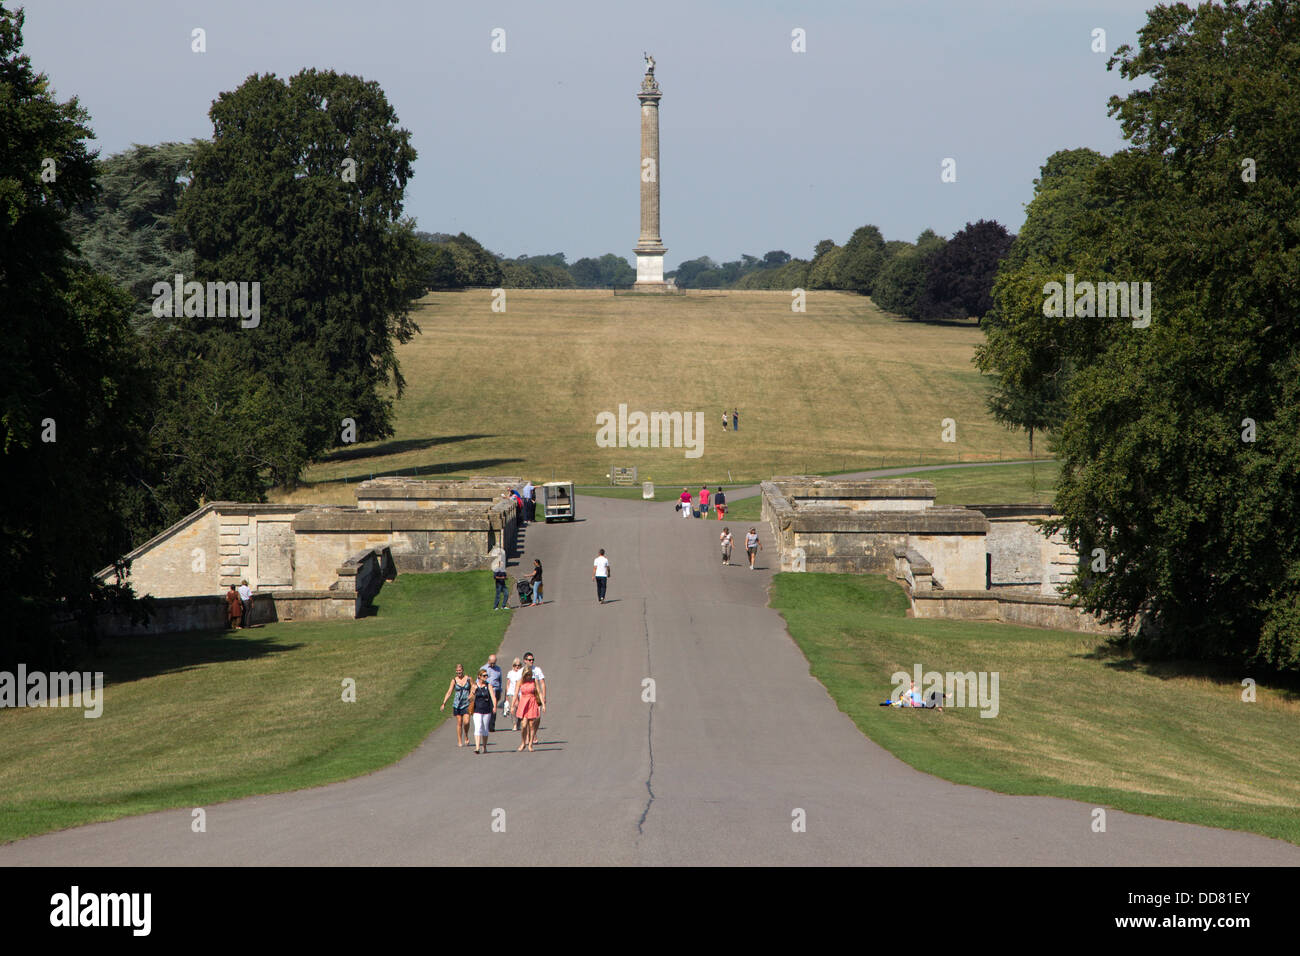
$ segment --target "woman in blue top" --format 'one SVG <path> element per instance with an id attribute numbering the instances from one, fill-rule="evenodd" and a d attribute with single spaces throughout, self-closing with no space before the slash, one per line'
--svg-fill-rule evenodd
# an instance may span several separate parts
<path id="1" fill-rule="evenodd" d="M 465 675 L 463 665 L 458 664 L 439 711 L 445 710 L 445 705 L 454 692 L 453 713 L 457 728 L 457 747 L 469 745 L 470 729 L 469 705 L 472 686 L 469 678 Z"/>

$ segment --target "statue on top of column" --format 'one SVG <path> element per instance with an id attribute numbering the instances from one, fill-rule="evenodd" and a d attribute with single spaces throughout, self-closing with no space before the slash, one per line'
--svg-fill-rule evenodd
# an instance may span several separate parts
<path id="1" fill-rule="evenodd" d="M 642 52 L 646 63 L 646 72 L 642 82 L 642 92 L 649 93 L 656 93 L 660 90 L 654 75 L 655 65 L 655 60 L 650 54 Z"/>

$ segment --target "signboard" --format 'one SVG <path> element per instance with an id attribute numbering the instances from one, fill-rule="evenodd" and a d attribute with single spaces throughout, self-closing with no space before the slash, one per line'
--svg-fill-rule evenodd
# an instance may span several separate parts
<path id="1" fill-rule="evenodd" d="M 622 467 L 612 466 L 610 474 L 611 485 L 635 485 L 637 481 L 637 467 Z"/>

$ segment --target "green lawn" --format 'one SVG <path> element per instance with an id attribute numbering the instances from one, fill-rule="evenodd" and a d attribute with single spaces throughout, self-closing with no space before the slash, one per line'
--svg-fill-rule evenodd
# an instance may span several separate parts
<path id="1" fill-rule="evenodd" d="M 74 709 L 11 709 L 0 713 L 0 843 L 55 829 L 172 807 L 197 807 L 252 794 L 292 790 L 353 777 L 389 765 L 413 749 L 444 718 L 437 708 L 457 662 L 474 669 L 499 647 L 510 615 L 489 613 L 493 588 L 488 571 L 405 576 L 386 584 L 375 601 L 378 614 L 358 621 L 279 623 L 237 632 L 216 632 L 116 639 L 81 669 L 105 672 L 103 716 L 90 720 Z M 355 680 L 356 703 L 342 702 L 343 679 Z"/>
<path id="2" fill-rule="evenodd" d="M 326 456 L 306 470 L 304 486 L 276 491 L 274 501 L 352 503 L 355 482 L 379 475 L 427 476 L 492 474 L 593 483 L 603 480 L 611 466 L 637 466 L 642 477 L 666 485 L 679 481 L 737 484 L 776 474 L 828 473 L 903 465 L 1020 458 L 1026 455 L 1027 437 L 999 426 L 987 412 L 988 383 L 970 361 L 983 336 L 976 324 L 911 322 L 878 310 L 869 298 L 845 292 L 810 291 L 806 313 L 791 313 L 789 293 L 729 290 L 715 295 L 625 296 L 586 290 L 508 290 L 506 313 L 494 313 L 489 290 L 429 293 L 412 313 L 422 332 L 396 351 L 408 386 L 395 407 L 392 439 L 361 442 Z M 596 417 L 624 404 L 630 412 L 690 412 L 704 415 L 699 457 L 686 457 L 686 448 L 598 447 Z M 501 376 L 486 373 L 500 366 L 502 342 L 527 334 L 530 358 Z M 722 409 L 739 409 L 741 431 L 721 431 Z M 701 328 L 726 328 L 725 345 L 701 344 Z M 957 423 L 955 444 L 941 439 L 946 418 Z"/>
<path id="3" fill-rule="evenodd" d="M 909 619 L 903 590 L 880 576 L 784 573 L 775 577 L 771 600 L 809 661 L 811 672 L 867 736 L 919 770 L 956 782 L 1006 793 L 1059 796 L 1155 817 L 1252 832 L 1300 843 L 1300 696 L 1293 690 L 1259 686 L 1254 704 L 1241 701 L 1243 672 L 1217 674 L 1169 663 L 1149 666 L 1110 653 L 1096 636 L 999 624 Z M 982 718 L 977 709 L 913 712 L 877 706 L 891 695 L 893 672 L 911 672 L 918 662 L 925 671 L 999 672 L 999 715 Z"/>

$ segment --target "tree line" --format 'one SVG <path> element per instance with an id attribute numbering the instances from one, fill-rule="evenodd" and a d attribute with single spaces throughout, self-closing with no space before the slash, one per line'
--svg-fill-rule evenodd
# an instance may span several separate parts
<path id="1" fill-rule="evenodd" d="M 783 250 L 770 251 L 761 258 L 749 255 L 719 265 L 707 256 L 684 262 L 671 274 L 680 288 L 702 288 L 843 290 L 869 296 L 880 309 L 914 319 L 935 320 L 978 318 L 990 308 L 994 277 L 1014 238 L 1002 225 L 989 219 L 970 223 L 947 240 L 927 228 L 913 242 L 884 240 L 878 226 L 866 225 L 856 229 L 842 247 L 829 238 L 818 242 L 809 261 L 792 257 Z"/>

